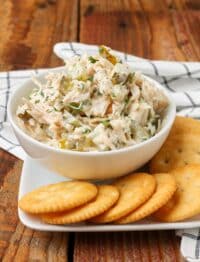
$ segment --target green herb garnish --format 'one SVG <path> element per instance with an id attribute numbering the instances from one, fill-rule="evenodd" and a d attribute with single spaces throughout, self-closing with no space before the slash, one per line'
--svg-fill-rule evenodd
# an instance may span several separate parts
<path id="1" fill-rule="evenodd" d="M 94 58 L 94 57 L 91 56 L 88 58 L 91 63 L 95 63 L 100 60 Z"/>
<path id="2" fill-rule="evenodd" d="M 128 83 L 132 83 L 135 75 L 135 72 L 131 73 L 129 73 L 126 79 L 123 84 L 124 84 L 124 85 Z"/>
<path id="3" fill-rule="evenodd" d="M 35 104 L 39 103 L 41 101 L 39 100 L 35 100 Z"/>
<path id="4" fill-rule="evenodd" d="M 59 111 L 56 107 L 52 107 L 54 108 L 54 111 L 58 112 Z"/>
<path id="5" fill-rule="evenodd" d="M 130 99 L 130 97 L 126 97 L 124 100 L 124 103 L 127 104 L 128 104 L 128 103 Z"/>
<path id="6" fill-rule="evenodd" d="M 87 134 L 91 132 L 91 130 L 87 128 L 83 131 L 83 134 Z"/>
<path id="7" fill-rule="evenodd" d="M 101 122 L 105 127 L 110 127 L 110 120 L 108 119 Z"/>
<path id="8" fill-rule="evenodd" d="M 93 76 L 89 76 L 87 80 L 91 81 L 92 82 L 94 77 Z"/>
<path id="9" fill-rule="evenodd" d="M 69 106 L 68 104 L 69 108 L 70 108 L 74 110 L 79 111 L 82 109 L 82 104 L 84 103 L 80 103 L 73 102 L 69 103 Z"/>
<path id="10" fill-rule="evenodd" d="M 42 91 L 41 90 L 40 94 L 43 98 L 44 96 L 44 92 Z"/>
<path id="11" fill-rule="evenodd" d="M 49 96 L 46 96 L 45 100 L 46 102 L 49 98 Z"/>
<path id="12" fill-rule="evenodd" d="M 120 82 L 120 77 L 119 73 L 115 72 L 112 77 L 111 82 L 112 80 L 113 85 L 119 84 L 121 81 Z"/>

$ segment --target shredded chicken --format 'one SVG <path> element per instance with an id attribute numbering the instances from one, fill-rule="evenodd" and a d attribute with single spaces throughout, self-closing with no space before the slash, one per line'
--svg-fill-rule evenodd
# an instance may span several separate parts
<path id="1" fill-rule="evenodd" d="M 51 146 L 59 148 L 81 151 L 98 151 L 113 150 L 139 143 L 155 135 L 160 129 L 162 125 L 164 113 L 168 105 L 168 100 L 164 93 L 147 80 L 138 72 L 134 72 L 129 66 L 114 55 L 114 52 L 107 47 L 101 46 L 98 54 L 91 56 L 85 54 L 80 57 L 76 56 L 67 60 L 63 72 L 57 73 L 52 72 L 47 75 L 45 84 L 40 83 L 37 79 L 34 79 L 35 87 L 28 98 L 23 98 L 16 112 L 19 126 L 32 137 Z"/>

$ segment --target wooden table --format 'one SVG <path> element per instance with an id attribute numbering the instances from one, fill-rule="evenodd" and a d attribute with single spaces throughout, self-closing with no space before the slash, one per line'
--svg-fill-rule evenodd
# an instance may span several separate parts
<path id="1" fill-rule="evenodd" d="M 94 44 L 104 44 L 116 49 L 144 57 L 154 59 L 185 60 L 191 61 L 200 59 L 200 0 L 194 0 L 123 0 L 47 0 L 0 0 L 0 71 L 29 68 L 50 67 L 58 66 L 62 63 L 52 54 L 52 46 L 58 41 L 77 41 Z M 0 261 L 81 261 L 145 261 L 182 261 L 179 251 L 179 240 L 175 235 L 174 231 L 111 233 L 51 233 L 34 231 L 25 227 L 19 222 L 17 214 L 17 191 L 23 162 L 0 149 Z"/>

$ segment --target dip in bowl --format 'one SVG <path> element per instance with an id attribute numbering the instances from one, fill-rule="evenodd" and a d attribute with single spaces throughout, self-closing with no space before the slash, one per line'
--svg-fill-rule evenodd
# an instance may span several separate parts
<path id="1" fill-rule="evenodd" d="M 117 177 L 133 171 L 147 162 L 158 151 L 165 140 L 173 123 L 175 115 L 175 106 L 171 98 L 160 84 L 149 78 L 137 72 L 118 59 L 109 48 L 101 46 L 99 54 L 92 56 L 73 57 L 67 61 L 65 67 L 50 70 L 48 75 L 42 74 L 34 79 L 26 82 L 14 92 L 9 102 L 8 109 L 8 115 L 16 135 L 22 146 L 31 157 L 36 158 L 39 162 L 55 172 L 68 177 L 79 179 L 107 179 Z"/>

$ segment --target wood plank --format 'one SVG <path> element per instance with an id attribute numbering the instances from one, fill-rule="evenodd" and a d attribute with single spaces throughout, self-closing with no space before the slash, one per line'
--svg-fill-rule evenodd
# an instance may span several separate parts
<path id="1" fill-rule="evenodd" d="M 0 0 L 0 14 L 1 18 L 0 23 L 0 34 L 1 38 L 0 49 L 0 60 L 1 65 L 0 70 L 8 70 L 30 68 L 50 67 L 60 65 L 63 63 L 55 57 L 52 52 L 53 45 L 57 42 L 62 41 L 77 41 L 78 15 L 78 0 L 70 1 L 61 0 L 57 1 L 47 0 L 33 0 L 25 1 L 5 0 Z"/>
<path id="2" fill-rule="evenodd" d="M 200 33 L 200 5 L 198 0 L 194 1 L 177 1 L 163 1 L 153 0 L 149 1 L 145 0 L 117 1 L 95 0 L 81 0 L 81 7 L 80 41 L 87 43 L 101 44 L 103 43 L 113 48 L 147 58 L 158 59 L 198 61 L 200 58 L 200 47 L 199 43 Z"/>
<path id="3" fill-rule="evenodd" d="M 175 235 L 174 231 L 157 231 L 157 236 L 159 244 L 160 253 L 162 258 L 162 261 L 167 262 L 185 261 L 183 259 L 183 258 L 180 253 L 180 246 L 179 244 L 180 238 L 176 236 Z"/>
<path id="4" fill-rule="evenodd" d="M 108 261 L 113 262 L 120 261 L 148 262 L 152 261 L 157 262 L 163 261 L 178 262 L 182 262 L 183 260 L 176 248 L 172 244 L 172 242 L 180 243 L 173 231 L 164 231 L 160 232 L 156 231 L 150 232 L 123 232 L 101 233 L 77 233 L 76 236 L 75 241 L 74 262 L 101 261 Z"/>
<path id="5" fill-rule="evenodd" d="M 0 260 L 5 262 L 16 261 L 25 262 L 30 260 L 33 261 L 67 261 L 68 234 L 64 233 L 55 233 L 34 231 L 23 226 L 19 221 L 17 211 L 17 198 L 19 181 L 22 165 L 22 161 L 1 150 L 0 151 Z"/>

